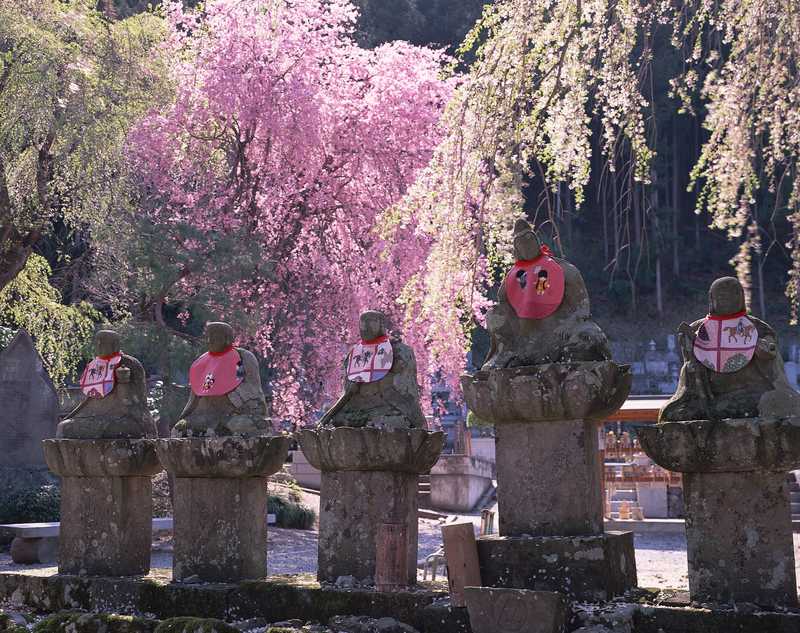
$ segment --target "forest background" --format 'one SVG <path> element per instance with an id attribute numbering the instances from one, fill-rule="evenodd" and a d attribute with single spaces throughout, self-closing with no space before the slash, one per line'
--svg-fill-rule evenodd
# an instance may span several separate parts
<path id="1" fill-rule="evenodd" d="M 528 174 L 521 206 L 557 251 L 579 267 L 588 285 L 594 316 L 615 343 L 626 344 L 635 356 L 652 338 L 661 342 L 682 321 L 691 321 L 706 314 L 707 288 L 714 278 L 735 273 L 735 257 L 741 266 L 742 243 L 755 236 L 757 247 L 747 249 L 746 279 L 753 313 L 776 326 L 785 353 L 799 341 L 796 327 L 790 324 L 792 308 L 786 291 L 793 265 L 791 207 L 772 187 L 753 197 L 747 231 L 740 237 L 710 226 L 714 220 L 699 201 L 703 185 L 690 179 L 708 137 L 707 112 L 698 99 L 693 113 L 678 101 L 670 81 L 686 67 L 686 54 L 657 29 L 649 42 L 651 61 L 644 81 L 650 101 L 646 118 L 646 135 L 655 151 L 644 179 L 624 152 L 612 160 L 614 171 L 599 151 L 592 154 L 591 175 L 578 208 L 576 192 L 566 181 L 554 189 Z M 199 339 L 204 321 L 226 310 L 219 297 L 191 302 L 158 295 L 161 249 L 170 248 L 136 224 L 116 224 L 111 213 L 104 231 L 96 225 L 71 223 L 56 212 L 47 226 L 13 238 L 14 224 L 0 222 L 1 238 L 16 247 L 0 250 L 1 261 L 0 326 L 30 328 L 56 381 L 73 381 L 81 360 L 90 354 L 89 338 L 98 323 L 119 320 L 128 351 L 142 358 L 150 373 L 160 375 L 168 386 L 202 348 Z M 368 49 L 399 39 L 421 47 L 443 48 L 452 56 L 482 13 L 483 2 L 472 0 L 355 0 L 360 10 L 355 38 Z M 162 34 L 156 20 L 139 24 L 140 66 L 120 66 L 117 72 L 135 75 L 150 94 L 160 90 L 146 61 Z M 103 19 L 111 24 L 148 11 L 148 3 L 141 0 L 103 0 L 96 7 Z M 107 136 L 118 132 L 115 124 L 99 125 L 89 103 L 82 135 Z M 136 277 L 137 293 L 126 294 L 121 306 L 108 293 L 118 289 L 111 280 L 115 276 Z M 111 111 L 111 116 L 142 116 L 152 104 L 131 99 L 122 112 Z M 486 334 L 479 326 L 472 340 L 473 361 L 479 362 L 486 348 Z M 103 205 L 113 207 L 118 197 L 137 195 L 111 186 L 102 190 Z M 111 271 L 101 263 L 105 249 L 117 239 L 121 245 Z M 276 364 L 264 361 L 264 382 L 277 385 Z M 99 92 L 92 98 L 113 99 L 114 84 L 93 86 Z M 456 66 L 466 73 L 476 58 L 469 50 Z M 92 163 L 108 165 L 109 172 L 86 175 L 112 181 L 114 171 L 101 157 Z M 166 393 L 164 406 L 173 408 L 183 395 Z M 593 123 L 595 146 L 603 144 L 601 125 Z M 18 253 L 34 254 L 34 258 L 14 259 Z M 306 412 L 295 408 L 292 413 L 300 419 Z"/>

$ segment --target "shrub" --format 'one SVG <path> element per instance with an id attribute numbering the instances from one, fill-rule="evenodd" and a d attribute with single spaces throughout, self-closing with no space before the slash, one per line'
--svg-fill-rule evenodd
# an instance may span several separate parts
<path id="1" fill-rule="evenodd" d="M 20 489 L 3 496 L 0 500 L 0 523 L 52 522 L 60 520 L 60 489 L 57 485 L 47 484 L 37 487 Z"/>
<path id="2" fill-rule="evenodd" d="M 310 508 L 299 503 L 285 499 L 279 496 L 273 495 L 268 496 L 268 512 L 276 515 L 276 525 L 279 527 L 297 529 L 308 529 L 312 528 L 316 519 L 316 513 Z"/>

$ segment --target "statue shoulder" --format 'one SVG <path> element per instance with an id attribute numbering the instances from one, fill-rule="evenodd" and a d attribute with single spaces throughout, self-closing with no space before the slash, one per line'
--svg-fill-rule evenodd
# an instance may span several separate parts
<path id="1" fill-rule="evenodd" d="M 246 349 L 242 348 L 236 348 L 237 352 L 238 352 L 247 371 L 255 370 L 257 376 L 259 371 L 259 366 L 258 361 L 256 357 L 253 353 Z"/>
<path id="2" fill-rule="evenodd" d="M 392 346 L 393 354 L 395 359 L 402 359 L 400 360 L 415 362 L 415 353 L 411 347 L 400 340 L 392 340 Z"/>
<path id="3" fill-rule="evenodd" d="M 774 328 L 764 321 L 755 317 L 751 315 L 747 315 L 747 318 L 755 325 L 757 330 L 760 337 L 771 336 L 777 338 Z"/>
<path id="4" fill-rule="evenodd" d="M 120 365 L 130 368 L 132 373 L 140 374 L 144 379 L 145 373 L 144 367 L 141 362 L 136 358 L 127 354 L 123 353 L 121 356 L 121 360 Z"/>

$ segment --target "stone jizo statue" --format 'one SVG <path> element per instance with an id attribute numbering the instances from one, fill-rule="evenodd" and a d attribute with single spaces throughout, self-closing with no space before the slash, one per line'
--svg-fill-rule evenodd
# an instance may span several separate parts
<path id="1" fill-rule="evenodd" d="M 514 229 L 513 253 L 516 261 L 503 282 L 498 294 L 498 304 L 487 314 L 487 327 L 490 333 L 491 345 L 483 370 L 554 363 L 609 360 L 611 356 L 605 333 L 591 320 L 589 297 L 584 281 L 578 269 L 567 261 L 554 257 L 525 220 L 517 220 Z"/>
<path id="2" fill-rule="evenodd" d="M 269 434 L 271 430 L 267 406 L 260 379 L 258 361 L 250 351 L 234 346 L 234 331 L 228 323 L 208 322 L 205 329 L 205 335 L 208 351 L 195 360 L 190 369 L 191 396 L 171 434 L 175 437 L 256 436 Z"/>
<path id="3" fill-rule="evenodd" d="M 96 333 L 94 340 L 96 357 L 85 368 L 80 381 L 81 386 L 86 398 L 57 426 L 57 438 L 78 439 L 157 438 L 156 426 L 147 408 L 147 388 L 144 368 L 137 359 L 121 352 L 119 333 L 109 330 L 101 330 Z"/>
<path id="4" fill-rule="evenodd" d="M 387 333 L 386 315 L 378 311 L 368 311 L 361 314 L 359 326 L 361 342 L 353 346 L 344 363 L 344 393 L 319 422 L 319 426 L 342 427 L 369 427 L 392 429 L 426 428 L 426 422 L 420 406 L 415 356 L 412 349 L 397 339 L 390 339 Z"/>
<path id="5" fill-rule="evenodd" d="M 767 417 L 781 418 L 800 414 L 800 395 L 791 388 L 786 378 L 775 332 L 768 324 L 747 313 L 743 288 L 737 278 L 725 277 L 712 282 L 709 293 L 709 315 L 690 324 L 683 323 L 679 328 L 678 337 L 684 360 L 676 393 L 662 409 L 659 418 L 660 422 L 708 419 Z"/>

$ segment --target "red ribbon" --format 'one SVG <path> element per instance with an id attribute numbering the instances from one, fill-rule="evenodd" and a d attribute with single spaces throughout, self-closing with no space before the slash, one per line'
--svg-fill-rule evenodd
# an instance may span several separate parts
<path id="1" fill-rule="evenodd" d="M 121 350 L 120 352 L 116 352 L 110 355 L 98 355 L 97 358 L 98 358 L 105 361 L 109 361 L 117 357 L 121 356 Z"/>
<path id="2" fill-rule="evenodd" d="M 712 314 L 707 315 L 707 318 L 712 320 L 719 321 L 727 320 L 742 317 L 747 315 L 747 309 L 735 313 L 724 315 L 710 315 Z"/>
<path id="3" fill-rule="evenodd" d="M 385 342 L 389 340 L 389 335 L 381 335 L 381 336 L 368 340 L 362 340 L 360 344 L 365 345 L 377 344 Z"/>
<path id="4" fill-rule="evenodd" d="M 222 356 L 234 349 L 234 345 L 231 345 L 224 350 L 220 352 L 216 352 L 210 351 L 208 352 L 210 356 L 217 357 Z"/>

